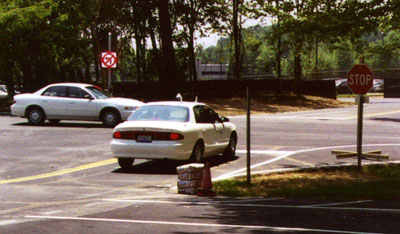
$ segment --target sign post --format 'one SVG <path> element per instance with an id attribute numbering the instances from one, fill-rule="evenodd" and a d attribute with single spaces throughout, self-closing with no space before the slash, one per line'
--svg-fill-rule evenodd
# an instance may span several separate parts
<path id="1" fill-rule="evenodd" d="M 108 51 L 104 52 L 101 53 L 101 63 L 103 68 L 107 68 L 108 70 L 108 89 L 110 93 L 112 89 L 111 78 L 111 68 L 116 68 L 117 62 L 118 60 L 116 52 L 111 51 L 111 32 L 109 32 L 108 35 Z"/>
<path id="2" fill-rule="evenodd" d="M 251 131 L 250 116 L 251 112 L 250 111 L 250 92 L 249 87 L 246 87 L 246 91 L 247 107 L 246 127 L 246 143 L 247 153 L 246 158 L 247 176 L 247 184 L 250 185 L 251 183 L 251 170 L 250 172 L 251 166 L 250 160 L 251 156 L 251 152 L 250 145 L 251 147 L 251 142 L 250 137 L 251 139 L 251 134 L 250 129 Z"/>
<path id="3" fill-rule="evenodd" d="M 363 105 L 365 101 L 365 94 L 372 88 L 373 84 L 373 72 L 369 69 L 367 65 L 363 64 L 357 64 L 352 67 L 348 73 L 348 87 L 352 90 L 354 94 L 358 94 L 358 109 L 357 132 L 357 152 L 341 151 L 332 151 L 332 154 L 336 154 L 337 158 L 358 157 L 358 169 L 361 170 L 362 159 L 387 159 L 390 157 L 387 155 L 382 155 L 380 151 L 376 151 L 362 152 L 362 143 L 363 121 Z"/>
<path id="4" fill-rule="evenodd" d="M 359 95 L 358 109 L 357 132 L 357 148 L 358 168 L 361 169 L 362 159 L 362 143 L 363 121 L 363 113 L 364 95 L 372 88 L 373 84 L 373 72 L 369 69 L 367 65 L 363 64 L 355 64 L 348 73 L 348 86 L 354 93 Z"/>

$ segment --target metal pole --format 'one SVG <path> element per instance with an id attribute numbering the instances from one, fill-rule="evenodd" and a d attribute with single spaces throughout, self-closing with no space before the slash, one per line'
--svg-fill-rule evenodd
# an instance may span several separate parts
<path id="1" fill-rule="evenodd" d="M 248 87 L 246 87 L 246 91 L 247 107 L 247 112 L 246 137 L 247 155 L 247 184 L 249 185 L 251 184 L 250 162 L 250 142 L 251 144 L 250 137 L 250 92 Z"/>
<path id="2" fill-rule="evenodd" d="M 112 93 L 111 92 L 112 88 L 111 81 L 111 68 L 108 68 L 108 92 Z M 111 43 L 112 45 L 111 41 L 112 37 L 111 37 L 112 35 L 110 31 L 108 34 L 108 51 L 111 51 L 112 47 L 111 49 Z"/>
<path id="3" fill-rule="evenodd" d="M 362 152 L 362 140 L 363 122 L 363 109 L 364 97 L 363 95 L 359 95 L 358 112 L 357 131 L 357 145 L 358 163 L 358 169 L 361 170 Z"/>

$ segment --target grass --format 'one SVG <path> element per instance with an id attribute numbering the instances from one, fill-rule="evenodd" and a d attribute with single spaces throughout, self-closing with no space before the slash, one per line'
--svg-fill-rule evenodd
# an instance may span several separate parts
<path id="1" fill-rule="evenodd" d="M 337 95 L 337 98 L 354 98 L 358 96 L 358 94 L 341 94 Z M 369 93 L 365 96 L 376 97 L 382 97 L 385 95 L 382 93 Z"/>
<path id="2" fill-rule="evenodd" d="M 361 199 L 400 200 L 400 164 L 380 164 L 378 165 L 364 165 L 361 172 L 355 166 L 305 169 L 293 172 L 277 173 L 262 175 L 252 176 L 251 181 L 251 185 L 247 185 L 245 177 L 230 180 L 218 181 L 214 183 L 214 188 L 219 195 L 245 197 L 271 197 L 321 199 L 350 199 L 348 200 Z"/>

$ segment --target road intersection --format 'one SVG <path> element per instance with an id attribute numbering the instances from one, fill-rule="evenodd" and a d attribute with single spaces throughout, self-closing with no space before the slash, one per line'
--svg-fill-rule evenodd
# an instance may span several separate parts
<path id="1" fill-rule="evenodd" d="M 217 198 L 211 201 L 176 194 L 176 174 L 175 169 L 179 162 L 150 162 L 138 160 L 131 171 L 127 172 L 120 170 L 110 151 L 111 129 L 103 128 L 99 123 L 62 122 L 56 126 L 30 126 L 22 118 L 0 116 L 0 145 L 2 150 L 0 161 L 0 233 L 36 231 L 39 224 L 49 233 L 57 230 L 57 223 L 65 228 L 64 233 L 80 232 L 93 233 L 132 232 L 136 233 L 163 232 L 206 232 L 205 227 L 210 227 L 211 232 L 227 232 L 231 229 L 238 228 L 243 232 L 273 232 L 279 230 L 285 232 L 332 232 L 337 230 L 341 233 L 364 232 L 392 232 L 398 223 L 390 223 L 394 217 L 400 218 L 400 203 L 388 205 L 384 202 L 372 201 L 348 204 L 327 205 L 334 208 L 336 217 L 329 213 L 333 210 L 319 208 L 324 204 L 336 204 L 336 201 L 295 201 L 282 199 L 257 201 L 243 199 L 239 201 L 252 207 L 247 215 L 239 210 L 246 206 L 228 205 L 231 199 Z M 252 173 L 262 173 L 280 170 L 289 170 L 312 166 L 331 166 L 349 163 L 356 164 L 356 159 L 337 160 L 329 151 L 338 149 L 351 150 L 356 149 L 356 106 L 336 109 L 328 109 L 271 115 L 252 115 Z M 373 99 L 371 103 L 365 105 L 364 149 L 369 150 L 379 149 L 390 155 L 390 161 L 400 161 L 400 100 L 392 99 Z M 237 154 L 238 158 L 229 162 L 223 162 L 217 157 L 211 158 L 213 180 L 228 178 L 243 174 L 245 170 L 245 130 L 245 116 L 237 116 L 230 119 L 238 126 L 239 138 Z M 355 216 L 372 222 L 363 227 L 347 225 L 337 225 L 338 217 L 347 217 L 342 220 L 351 221 Z M 331 223 L 327 221 L 318 225 L 313 221 L 294 222 L 303 215 L 315 216 L 315 212 L 328 219 L 333 219 Z M 224 216 L 225 211 L 250 218 L 235 218 L 230 215 Z M 291 217 L 287 223 L 276 220 L 283 215 Z M 258 217 L 263 212 L 274 218 L 268 220 Z M 216 223 L 210 216 L 202 217 L 209 213 L 218 218 Z M 166 215 L 164 209 L 179 209 Z M 161 222 L 169 223 L 168 228 L 162 227 Z M 193 225 L 189 227 L 180 224 L 185 222 Z M 393 226 L 379 229 L 384 224 Z M 139 220 L 144 222 L 132 222 L 126 220 Z M 192 210 L 185 208 L 188 206 L 197 208 Z M 201 202 L 212 202 L 202 206 Z M 377 221 L 373 219 L 382 215 Z M 89 228 L 85 223 L 91 223 Z"/>

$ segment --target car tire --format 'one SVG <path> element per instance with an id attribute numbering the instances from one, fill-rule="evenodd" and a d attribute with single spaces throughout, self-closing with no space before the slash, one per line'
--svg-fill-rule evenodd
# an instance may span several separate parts
<path id="1" fill-rule="evenodd" d="M 43 124 L 46 118 L 44 111 L 39 107 L 33 107 L 29 109 L 27 113 L 27 118 L 29 122 L 30 123 L 35 125 L 39 125 Z"/>
<path id="2" fill-rule="evenodd" d="M 49 119 L 50 124 L 54 124 L 52 125 L 57 124 L 61 121 L 58 119 Z"/>
<path id="3" fill-rule="evenodd" d="M 104 112 L 102 116 L 102 121 L 105 126 L 110 127 L 114 127 L 121 122 L 121 118 L 120 115 L 117 110 L 114 110 L 110 109 L 105 111 Z"/>
<path id="4" fill-rule="evenodd" d="M 128 170 L 131 169 L 133 164 L 134 160 L 133 158 L 118 158 L 118 163 L 120 167 L 124 170 Z"/>
<path id="5" fill-rule="evenodd" d="M 201 163 L 203 159 L 203 150 L 204 152 L 202 144 L 199 142 L 197 142 L 194 147 L 190 158 L 190 161 L 194 163 Z"/>
<path id="6" fill-rule="evenodd" d="M 236 152 L 236 148 L 237 140 L 236 136 L 233 133 L 230 138 L 230 140 L 227 147 L 223 153 L 223 157 L 228 160 L 234 157 Z"/>

